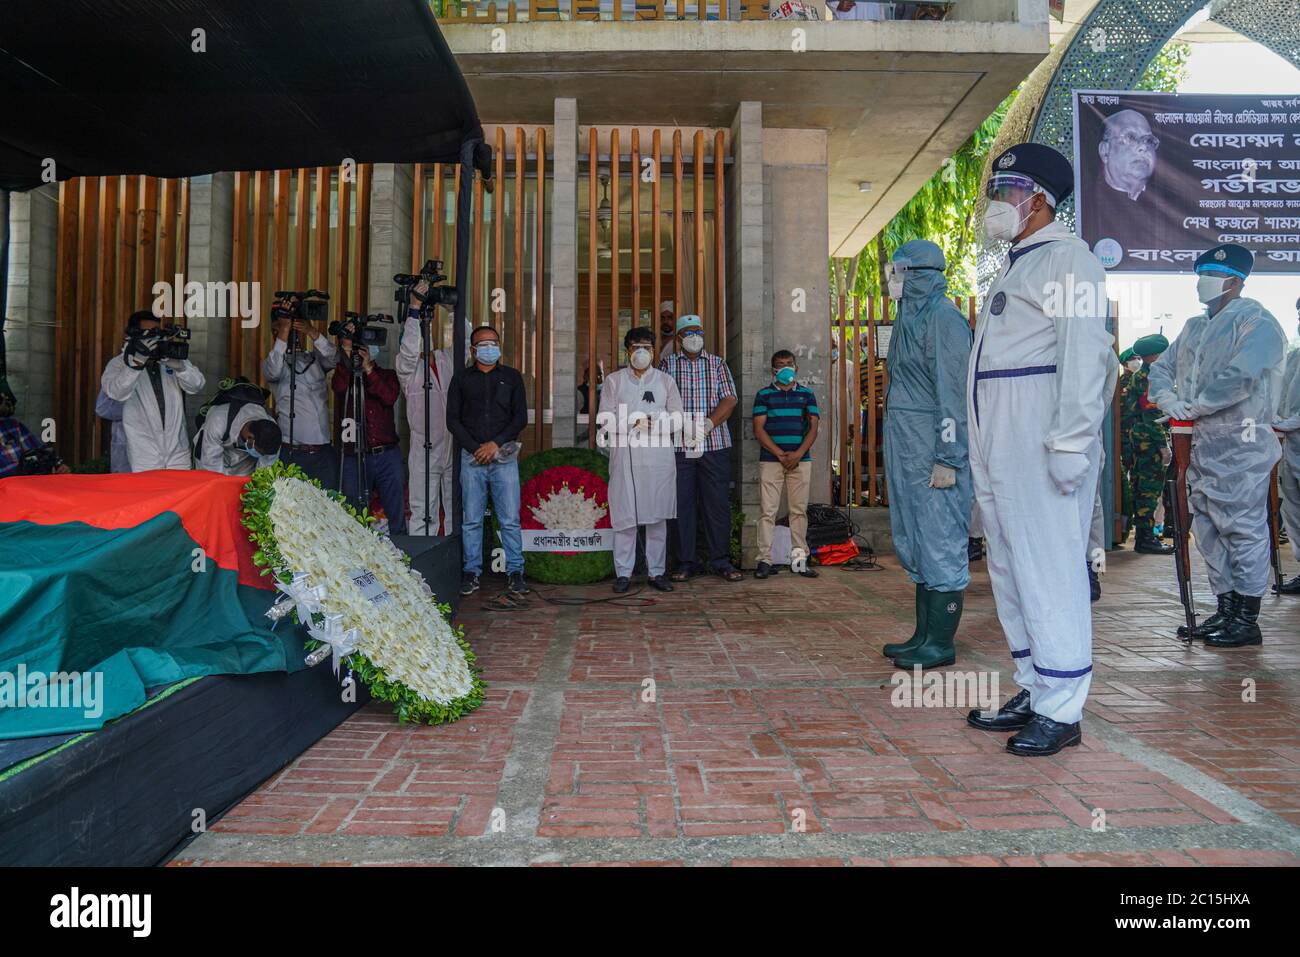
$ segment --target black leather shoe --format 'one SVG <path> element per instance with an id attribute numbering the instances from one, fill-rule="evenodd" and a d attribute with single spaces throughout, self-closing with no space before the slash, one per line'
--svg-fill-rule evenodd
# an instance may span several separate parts
<path id="1" fill-rule="evenodd" d="M 1232 616 L 1219 628 L 1204 637 L 1205 646 L 1222 647 L 1238 647 L 1262 644 L 1262 635 L 1258 625 L 1258 620 L 1261 598 L 1237 595 L 1233 608 Z"/>
<path id="2" fill-rule="evenodd" d="M 1178 637 L 1184 639 L 1202 639 L 1222 626 L 1231 613 L 1236 592 L 1229 592 L 1217 595 L 1217 611 L 1202 622 L 1196 625 L 1189 635 L 1186 626 L 1179 626 L 1177 630 Z"/>
<path id="3" fill-rule="evenodd" d="M 1300 574 L 1287 581 L 1284 581 L 1280 587 L 1275 586 L 1274 591 L 1279 594 L 1286 595 L 1300 595 Z"/>
<path id="4" fill-rule="evenodd" d="M 819 573 L 814 569 L 810 567 L 806 567 L 801 571 L 797 573 L 802 577 L 809 578 L 815 578 L 819 577 Z"/>
<path id="5" fill-rule="evenodd" d="M 985 556 L 984 540 L 981 538 L 968 537 L 968 563 L 971 563 L 983 560 Z"/>
<path id="6" fill-rule="evenodd" d="M 674 586 L 668 581 L 667 577 L 663 575 L 659 575 L 650 579 L 649 584 L 658 591 L 665 592 L 670 592 L 674 591 Z"/>
<path id="7" fill-rule="evenodd" d="M 1081 741 L 1080 723 L 1065 724 L 1035 713 L 1023 729 L 1007 740 L 1006 750 L 1010 753 L 1022 756 L 1049 756 L 1057 753 L 1065 748 L 1079 745 Z"/>
<path id="8" fill-rule="evenodd" d="M 1028 690 L 1022 690 L 1005 703 L 995 712 L 988 712 L 973 710 L 968 713 L 967 721 L 970 726 L 987 731 L 1000 732 L 1013 731 L 1024 727 L 1033 715 L 1030 705 L 1030 694 Z"/>
<path id="9" fill-rule="evenodd" d="M 767 579 L 772 573 L 772 567 L 770 563 L 766 562 L 759 562 L 755 570 L 754 575 L 755 579 Z"/>
<path id="10" fill-rule="evenodd" d="M 1174 551 L 1173 546 L 1162 544 L 1150 527 L 1137 527 L 1134 548 L 1136 554 L 1171 555 Z"/>
<path id="11" fill-rule="evenodd" d="M 630 578 L 626 577 L 618 577 L 613 586 L 613 592 L 620 594 L 625 593 L 629 590 L 630 584 Z"/>
<path id="12" fill-rule="evenodd" d="M 1090 602 L 1095 602 L 1099 600 L 1102 594 L 1099 576 L 1090 563 L 1086 563 L 1089 583 L 1090 595 Z"/>

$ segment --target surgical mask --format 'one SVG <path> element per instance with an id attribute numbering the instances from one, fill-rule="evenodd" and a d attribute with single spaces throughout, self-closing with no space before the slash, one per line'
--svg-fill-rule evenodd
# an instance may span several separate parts
<path id="1" fill-rule="evenodd" d="M 1198 276 L 1197 285 L 1197 293 L 1198 301 L 1207 306 L 1222 296 L 1228 277 L 1205 274 Z"/>
<path id="2" fill-rule="evenodd" d="M 904 283 L 901 279 L 897 280 L 891 278 L 888 282 L 889 297 L 892 299 L 902 299 Z"/>
<path id="3" fill-rule="evenodd" d="M 1032 200 L 1032 195 L 1016 205 L 1000 200 L 993 200 L 988 203 L 984 219 L 985 235 L 991 240 L 1012 241 L 1023 229 L 1024 221 L 1020 209 Z"/>
<path id="4" fill-rule="evenodd" d="M 380 347 L 376 345 L 369 345 L 368 349 L 371 360 L 373 361 L 378 359 L 380 351 Z"/>
<path id="5" fill-rule="evenodd" d="M 795 367 L 784 367 L 775 371 L 774 376 L 775 380 L 779 385 L 788 386 L 794 383 L 796 379 L 797 373 Z"/>
<path id="6" fill-rule="evenodd" d="M 275 464 L 279 458 L 278 453 L 267 455 L 262 455 L 254 453 L 257 459 L 257 468 L 268 468 Z"/>
<path id="7" fill-rule="evenodd" d="M 1125 364 L 1129 371 L 1134 372 L 1138 371 L 1142 368 L 1143 362 L 1140 358 L 1132 359 Z"/>
<path id="8" fill-rule="evenodd" d="M 649 348 L 639 347 L 631 351 L 630 361 L 633 368 L 639 371 L 648 368 L 652 360 L 652 352 Z"/>
<path id="9" fill-rule="evenodd" d="M 683 347 L 688 353 L 697 354 L 703 350 L 704 344 L 704 337 L 700 334 L 692 334 L 683 337 L 682 343 Z"/>
<path id="10" fill-rule="evenodd" d="M 501 353 L 499 345 L 493 341 L 476 346 L 474 350 L 477 361 L 487 365 L 494 365 L 499 361 Z"/>

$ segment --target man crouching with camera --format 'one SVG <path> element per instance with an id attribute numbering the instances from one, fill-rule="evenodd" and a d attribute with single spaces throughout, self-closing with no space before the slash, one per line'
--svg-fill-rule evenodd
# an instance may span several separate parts
<path id="1" fill-rule="evenodd" d="M 185 421 L 184 396 L 198 394 L 205 384 L 205 376 L 188 360 L 189 332 L 183 328 L 165 326 L 148 310 L 132 313 L 128 321 L 122 352 L 108 361 L 101 380 L 102 389 L 109 398 L 123 403 L 122 419 L 130 468 L 133 472 L 161 469 L 190 469 L 191 457 Z"/>

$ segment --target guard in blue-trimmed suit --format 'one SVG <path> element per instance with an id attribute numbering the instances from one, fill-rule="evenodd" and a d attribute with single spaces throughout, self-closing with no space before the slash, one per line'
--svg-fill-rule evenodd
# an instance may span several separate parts
<path id="1" fill-rule="evenodd" d="M 1081 556 L 1086 555 L 1100 460 L 1100 431 L 1108 397 L 1105 388 L 1113 359 L 1113 337 L 1106 331 L 1107 301 L 1104 269 L 1083 242 L 1055 220 L 1055 206 L 1072 192 L 1073 170 L 1063 155 L 1041 144 L 1019 144 L 999 155 L 987 187 L 986 235 L 1012 243 L 1006 262 L 990 288 L 975 333 L 967 379 L 969 455 L 976 498 L 988 543 L 987 562 L 998 614 L 1015 663 L 1015 680 L 1022 690 L 996 712 L 970 712 L 968 723 L 987 731 L 1016 731 L 1006 749 L 1018 755 L 1049 755 L 1081 742 L 1080 723 L 1092 672 L 1089 582 Z"/>

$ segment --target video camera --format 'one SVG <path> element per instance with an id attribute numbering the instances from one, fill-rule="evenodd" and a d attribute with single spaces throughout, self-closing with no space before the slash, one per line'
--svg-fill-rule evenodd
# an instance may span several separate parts
<path id="1" fill-rule="evenodd" d="M 126 346 L 129 353 L 151 360 L 183 360 L 188 359 L 191 334 L 187 328 L 175 326 L 159 326 L 147 329 L 137 327 L 126 331 Z"/>
<path id="2" fill-rule="evenodd" d="M 314 289 L 302 291 L 275 291 L 271 307 L 273 320 L 300 320 L 324 326 L 329 323 L 329 293 Z"/>
<path id="3" fill-rule="evenodd" d="M 442 306 L 449 309 L 454 308 L 458 299 L 457 287 L 441 285 L 446 282 L 447 276 L 443 273 L 444 265 L 441 260 L 427 260 L 418 274 L 394 274 L 394 281 L 399 288 L 395 295 L 395 300 L 404 305 L 411 301 L 420 306 Z"/>
<path id="4" fill-rule="evenodd" d="M 357 344 L 366 346 L 383 344 L 386 338 L 386 330 L 381 328 L 371 328 L 370 323 L 394 324 L 393 315 L 378 313 L 364 316 L 350 311 L 345 313 L 345 319 L 331 323 L 327 329 L 330 335 L 348 339 Z"/>
<path id="5" fill-rule="evenodd" d="M 43 446 L 27 451 L 21 457 L 18 464 L 18 474 L 27 476 L 52 474 L 64 464 L 53 446 Z"/>

